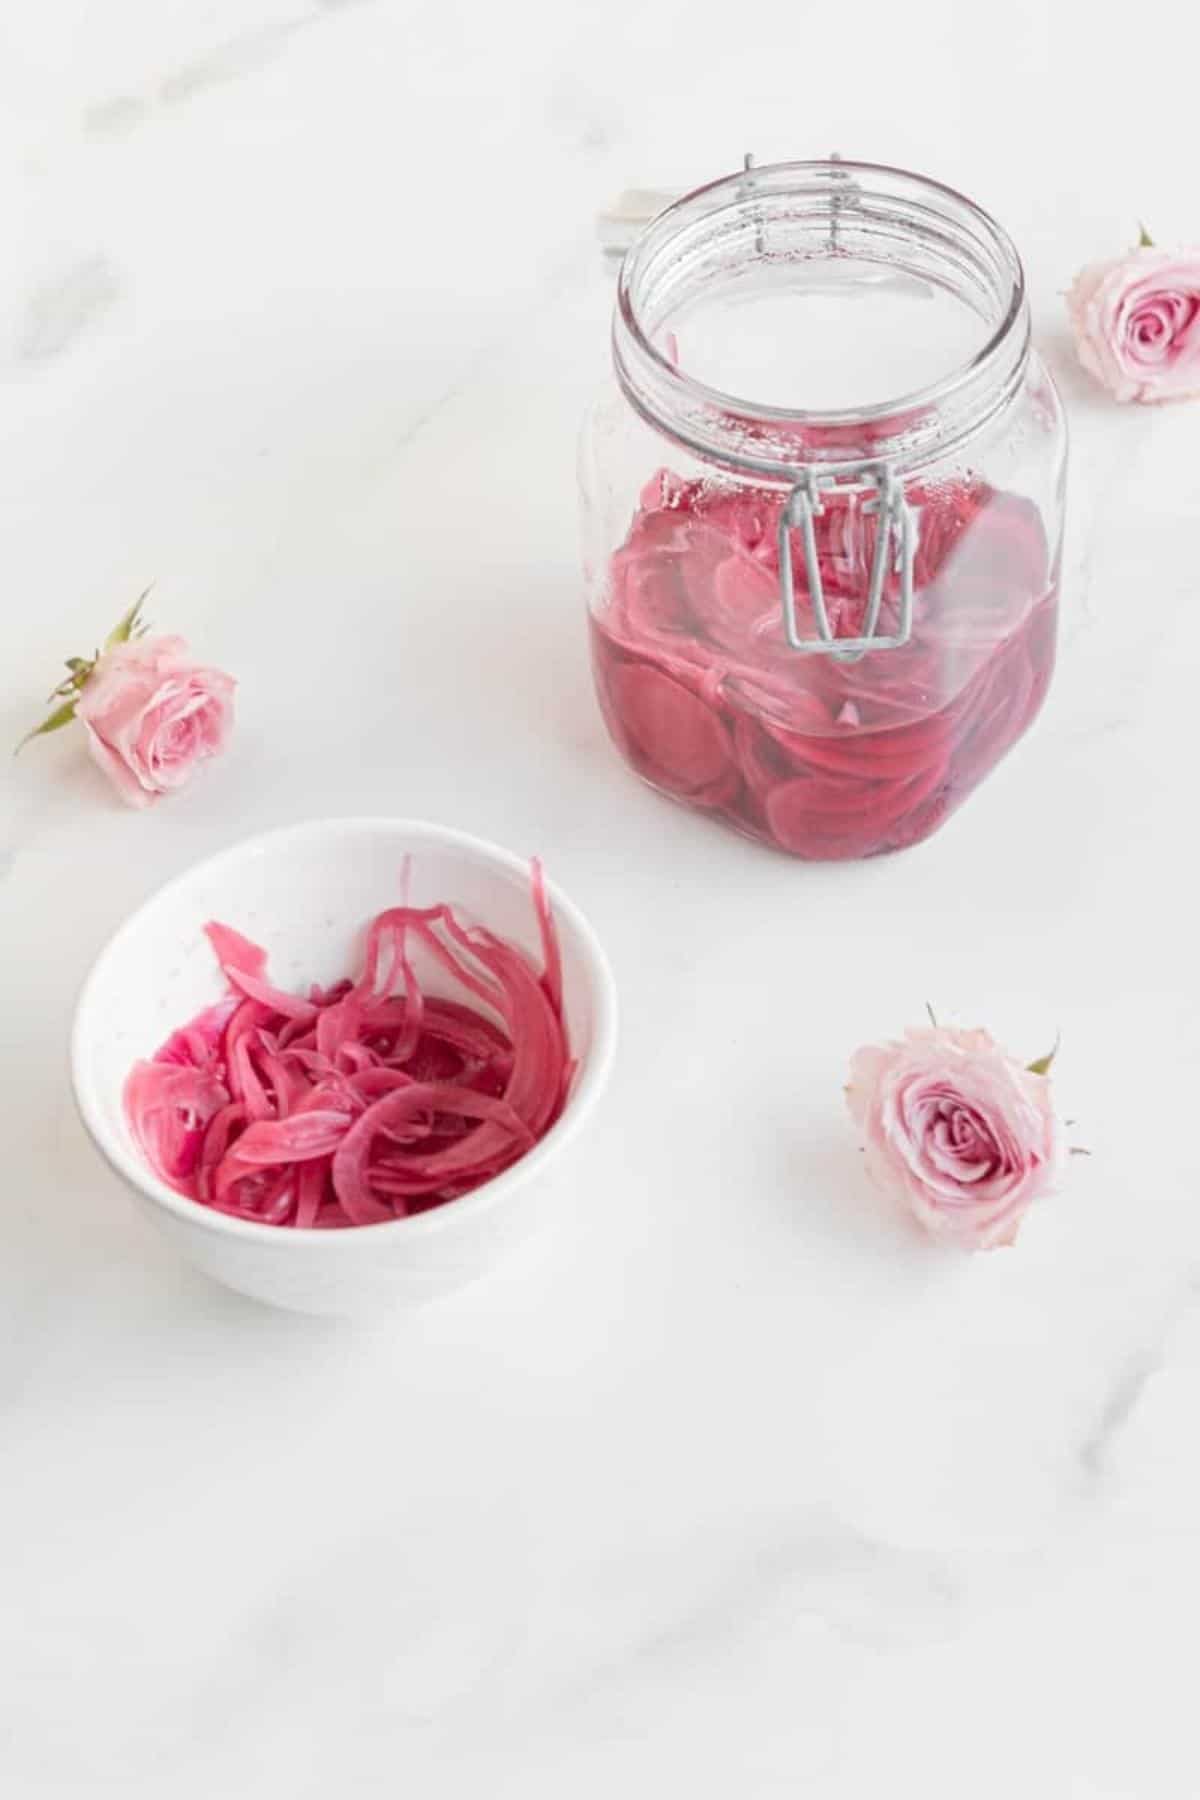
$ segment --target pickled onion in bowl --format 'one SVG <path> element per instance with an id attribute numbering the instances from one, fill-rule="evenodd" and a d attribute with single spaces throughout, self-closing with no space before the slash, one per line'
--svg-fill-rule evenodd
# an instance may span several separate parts
<path id="1" fill-rule="evenodd" d="M 561 952 L 540 866 L 533 863 L 532 896 L 543 952 L 543 968 L 483 925 L 466 923 L 450 905 L 390 907 L 371 922 L 359 975 L 297 995 L 270 982 L 265 952 L 228 925 L 212 923 L 205 930 L 232 993 L 176 1030 L 151 1059 L 138 1062 L 125 1080 L 124 1101 L 129 1127 L 147 1162 L 175 1191 L 207 1207 L 259 1224 L 306 1229 L 333 1229 L 392 1221 L 465 1195 L 514 1164 L 552 1128 L 566 1103 L 574 1069 L 563 1012 Z M 427 993 L 415 971 L 417 950 L 453 993 Z"/>

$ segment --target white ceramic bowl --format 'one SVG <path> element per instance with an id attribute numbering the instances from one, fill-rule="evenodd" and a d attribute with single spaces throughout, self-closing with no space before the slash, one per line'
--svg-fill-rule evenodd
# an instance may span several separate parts
<path id="1" fill-rule="evenodd" d="M 464 833 L 403 819 L 369 818 L 316 821 L 251 839 L 194 867 L 157 892 L 121 927 L 94 963 L 78 1001 L 71 1045 L 73 1085 L 81 1116 L 98 1148 L 181 1255 L 220 1283 L 276 1306 L 338 1316 L 427 1300 L 457 1288 L 493 1267 L 505 1251 L 524 1240 L 546 1207 L 569 1204 L 573 1163 L 564 1153 L 598 1100 L 610 1070 L 616 1035 L 616 994 L 607 961 L 588 923 L 552 882 L 547 886 L 562 948 L 565 1019 L 578 1071 L 564 1112 L 547 1136 L 518 1163 L 473 1193 L 411 1218 L 354 1229 L 306 1231 L 255 1224 L 221 1214 L 177 1194 L 150 1170 L 131 1136 L 122 1108 L 122 1083 L 135 1060 L 152 1054 L 172 1029 L 221 996 L 225 986 L 201 927 L 216 917 L 268 947 L 272 980 L 285 987 L 331 982 L 358 969 L 366 923 L 385 907 L 399 902 L 402 861 L 411 858 L 410 901 L 417 906 L 447 901 L 540 958 L 527 862 Z M 436 993 L 436 973 L 419 964 L 421 982 Z"/>

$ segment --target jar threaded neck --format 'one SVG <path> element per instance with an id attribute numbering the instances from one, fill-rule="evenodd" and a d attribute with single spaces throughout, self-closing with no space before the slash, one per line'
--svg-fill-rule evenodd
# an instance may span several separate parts
<path id="1" fill-rule="evenodd" d="M 901 468 L 917 468 L 981 430 L 1022 386 L 1029 355 L 1029 315 L 1022 264 L 1009 236 L 987 213 L 953 190 L 919 175 L 871 164 L 830 159 L 753 167 L 689 194 L 659 215 L 627 256 L 619 282 L 612 336 L 616 375 L 630 403 L 653 428 L 706 461 L 736 472 L 791 482 L 798 467 L 843 468 L 886 460 Z M 832 270 L 868 266 L 907 275 L 960 301 L 980 321 L 981 348 L 922 387 L 861 406 L 828 409 L 776 406 L 725 391 L 678 367 L 670 352 L 672 325 L 707 292 L 756 270 L 774 279 L 805 279 L 816 264 Z"/>

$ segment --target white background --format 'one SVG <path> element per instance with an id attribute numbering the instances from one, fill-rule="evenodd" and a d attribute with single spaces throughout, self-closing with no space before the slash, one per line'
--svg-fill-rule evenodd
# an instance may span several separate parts
<path id="1" fill-rule="evenodd" d="M 240 726 L 229 757 L 152 815 L 124 812 L 67 733 L 3 772 L 3 1191 L 0 1218 L 0 1777 L 7 1795 L 154 1797 L 695 1795 L 1170 1800 L 1200 1792 L 1192 1726 L 1200 1541 L 1195 734 L 1200 408 L 1117 409 L 1071 365 L 1061 295 L 1078 264 L 1131 243 L 1141 217 L 1161 241 L 1196 240 L 1194 7 L 1107 18 L 1094 4 L 651 0 L 592 6 L 426 0 L 10 0 L 0 16 L 0 742 L 20 736 L 67 653 L 84 652 L 151 579 L 154 618 L 240 677 Z M 803 868 L 747 846 L 641 790 L 607 747 L 590 694 L 575 541 L 574 430 L 603 364 L 609 290 L 593 219 L 623 186 L 702 182 L 741 161 L 837 150 L 940 175 L 1000 215 L 1027 256 L 1039 340 L 1064 389 L 1075 446 L 1061 667 L 1038 728 L 941 835 L 910 855 L 863 866 Z M 387 810 L 439 819 L 542 854 L 608 944 L 624 997 L 624 1044 L 609 1103 L 572 1165 L 556 1227 L 522 1260 L 449 1303 L 368 1331 L 269 1314 L 191 1276 L 140 1223 L 74 1122 L 63 1069 L 72 995 L 102 939 L 159 880 L 249 831 L 320 813 Z M 839 1090 L 851 1048 L 920 1020 L 925 999 L 1035 1055 L 1062 1029 L 1059 1092 L 1084 1158 L 1010 1252 L 969 1261 L 933 1251 L 867 1189 Z"/>

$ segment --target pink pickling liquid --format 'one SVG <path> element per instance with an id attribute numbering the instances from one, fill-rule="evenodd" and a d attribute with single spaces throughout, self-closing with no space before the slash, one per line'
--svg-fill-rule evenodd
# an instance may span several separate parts
<path id="1" fill-rule="evenodd" d="M 939 826 L 1030 725 L 1042 703 L 1055 660 L 1056 592 L 1040 515 L 1032 503 L 970 479 L 906 491 L 919 519 L 912 636 L 902 648 L 872 650 L 854 664 L 790 649 L 782 631 L 777 530 L 784 492 L 685 480 L 663 470 L 647 485 L 626 541 L 612 558 L 609 594 L 591 626 L 598 697 L 611 735 L 632 767 L 654 787 L 790 854 L 820 860 L 866 857 L 918 843 Z M 836 636 L 853 637 L 861 632 L 876 526 L 857 495 L 827 495 L 815 528 L 828 612 Z M 798 534 L 790 542 L 800 631 L 815 637 Z M 891 634 L 898 620 L 898 583 L 890 576 L 877 634 Z"/>

